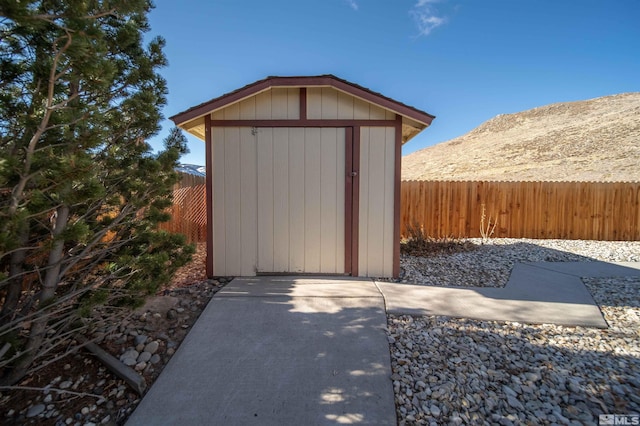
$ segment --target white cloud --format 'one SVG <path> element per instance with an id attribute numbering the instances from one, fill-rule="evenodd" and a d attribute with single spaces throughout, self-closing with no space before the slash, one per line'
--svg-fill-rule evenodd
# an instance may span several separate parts
<path id="1" fill-rule="evenodd" d="M 359 8 L 357 3 L 356 0 L 345 0 L 350 7 L 354 10 L 357 11 L 358 9 Z"/>
<path id="2" fill-rule="evenodd" d="M 438 0 L 418 0 L 417 2 L 410 11 L 410 13 L 416 23 L 419 32 L 419 36 L 426 36 L 434 29 L 442 25 L 446 22 L 446 18 L 439 15 L 433 4 L 438 2 Z"/>

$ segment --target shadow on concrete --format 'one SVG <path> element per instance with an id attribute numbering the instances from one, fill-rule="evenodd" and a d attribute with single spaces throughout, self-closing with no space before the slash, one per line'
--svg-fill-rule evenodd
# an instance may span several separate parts
<path id="1" fill-rule="evenodd" d="M 346 279 L 327 280 L 261 277 L 235 280 L 215 295 L 168 365 L 128 421 L 127 425 L 210 424 L 232 425 L 335 424 L 396 424 L 393 390 L 390 380 L 390 358 L 386 332 L 386 316 L 382 297 L 372 282 Z"/>
<path id="2" fill-rule="evenodd" d="M 503 246 L 481 246 L 478 250 L 504 251 L 506 256 L 515 263 L 506 286 L 500 288 L 488 287 L 455 287 L 431 286 L 376 282 L 384 295 L 388 312 L 396 314 L 427 315 L 440 315 L 485 320 L 512 321 L 528 323 L 548 323 L 572 326 L 586 326 L 606 328 L 606 323 L 592 296 L 582 281 L 582 277 L 623 277 L 640 276 L 640 263 L 612 263 L 593 260 L 582 256 L 525 243 L 519 243 Z M 544 259 L 531 263 L 530 259 Z M 518 264 L 518 259 L 528 262 Z M 454 271 L 458 277 L 461 271 Z"/>

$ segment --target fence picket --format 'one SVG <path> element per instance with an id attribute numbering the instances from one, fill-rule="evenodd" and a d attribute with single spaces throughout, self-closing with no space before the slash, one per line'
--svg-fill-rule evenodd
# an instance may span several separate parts
<path id="1" fill-rule="evenodd" d="M 640 182 L 540 182 L 436 181 L 403 181 L 401 187 L 401 234 L 406 237 L 407 226 L 415 224 L 422 226 L 426 234 L 435 237 L 457 236 L 462 237 L 480 237 L 480 227 L 481 207 L 485 205 L 486 219 L 498 220 L 494 236 L 517 238 L 546 238 L 600 240 L 622 240 L 635 241 L 640 240 Z"/>
<path id="2" fill-rule="evenodd" d="M 182 177 L 180 182 L 175 185 L 173 191 L 173 204 L 169 211 L 171 217 L 170 221 L 160 224 L 159 228 L 172 233 L 180 233 L 184 235 L 189 243 L 200 242 L 206 241 L 207 218 L 206 213 L 206 193 L 205 178 L 185 173 L 181 173 Z"/>

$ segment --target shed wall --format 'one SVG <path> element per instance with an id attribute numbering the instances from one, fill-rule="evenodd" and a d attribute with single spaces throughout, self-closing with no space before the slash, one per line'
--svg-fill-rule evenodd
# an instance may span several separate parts
<path id="1" fill-rule="evenodd" d="M 359 212 L 359 226 L 358 271 L 360 276 L 379 277 L 393 277 L 394 219 L 395 128 L 385 127 L 362 127 L 360 138 L 360 165 Z"/>
<path id="2" fill-rule="evenodd" d="M 213 209 L 213 275 L 249 276 L 264 272 L 344 273 L 345 247 L 345 207 L 344 202 L 345 128 L 288 128 L 214 127 L 212 131 Z"/>

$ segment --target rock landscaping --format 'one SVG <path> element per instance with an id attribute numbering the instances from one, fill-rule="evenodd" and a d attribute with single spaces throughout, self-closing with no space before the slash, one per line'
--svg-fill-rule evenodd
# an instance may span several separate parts
<path id="1" fill-rule="evenodd" d="M 488 425 L 547 424 L 597 425 L 599 414 L 640 414 L 640 293 L 640 278 L 590 278 L 584 282 L 602 311 L 610 327 L 604 330 L 588 328 L 468 320 L 434 316 L 420 317 L 389 315 L 388 330 L 392 361 L 392 375 L 399 425 L 484 424 Z M 430 285 L 503 286 L 514 263 L 532 261 L 573 261 L 580 260 L 639 261 L 640 243 L 542 240 L 492 240 L 474 251 L 452 254 L 449 260 L 441 256 L 420 259 L 407 257 L 403 259 L 404 275 L 402 281 Z"/>
<path id="2" fill-rule="evenodd" d="M 585 284 L 600 307 L 610 328 L 605 330 L 551 325 L 529 325 L 511 322 L 480 321 L 439 317 L 388 316 L 388 335 L 392 364 L 392 379 L 399 424 L 475 424 L 598 424 L 598 414 L 640 413 L 640 278 L 585 278 Z M 142 397 L 87 351 L 79 351 L 26 378 L 17 388 L 0 392 L 0 424 L 81 425 L 123 425 Z M 402 282 L 415 284 L 500 287 L 504 285 L 514 263 L 533 261 L 640 261 L 640 242 L 607 242 L 540 240 L 473 240 L 460 252 L 422 257 L 402 255 Z M 226 279 L 208 280 L 204 278 L 204 249 L 200 247 L 190 272 L 181 272 L 170 289 L 152 299 L 141 309 L 120 319 L 116 331 L 105 336 L 99 343 L 100 347 L 137 372 L 149 388 L 172 356 L 212 296 L 226 283 Z"/>
<path id="3" fill-rule="evenodd" d="M 521 262 L 537 262 L 541 261 L 554 262 L 592 261 L 597 260 L 613 262 L 640 262 L 640 242 L 614 242 L 571 240 L 492 239 L 485 241 L 478 239 L 468 239 L 460 246 L 465 249 L 450 254 L 437 252 L 428 256 L 401 255 L 401 270 L 399 282 L 425 285 L 475 287 L 505 287 L 514 264 Z"/>

